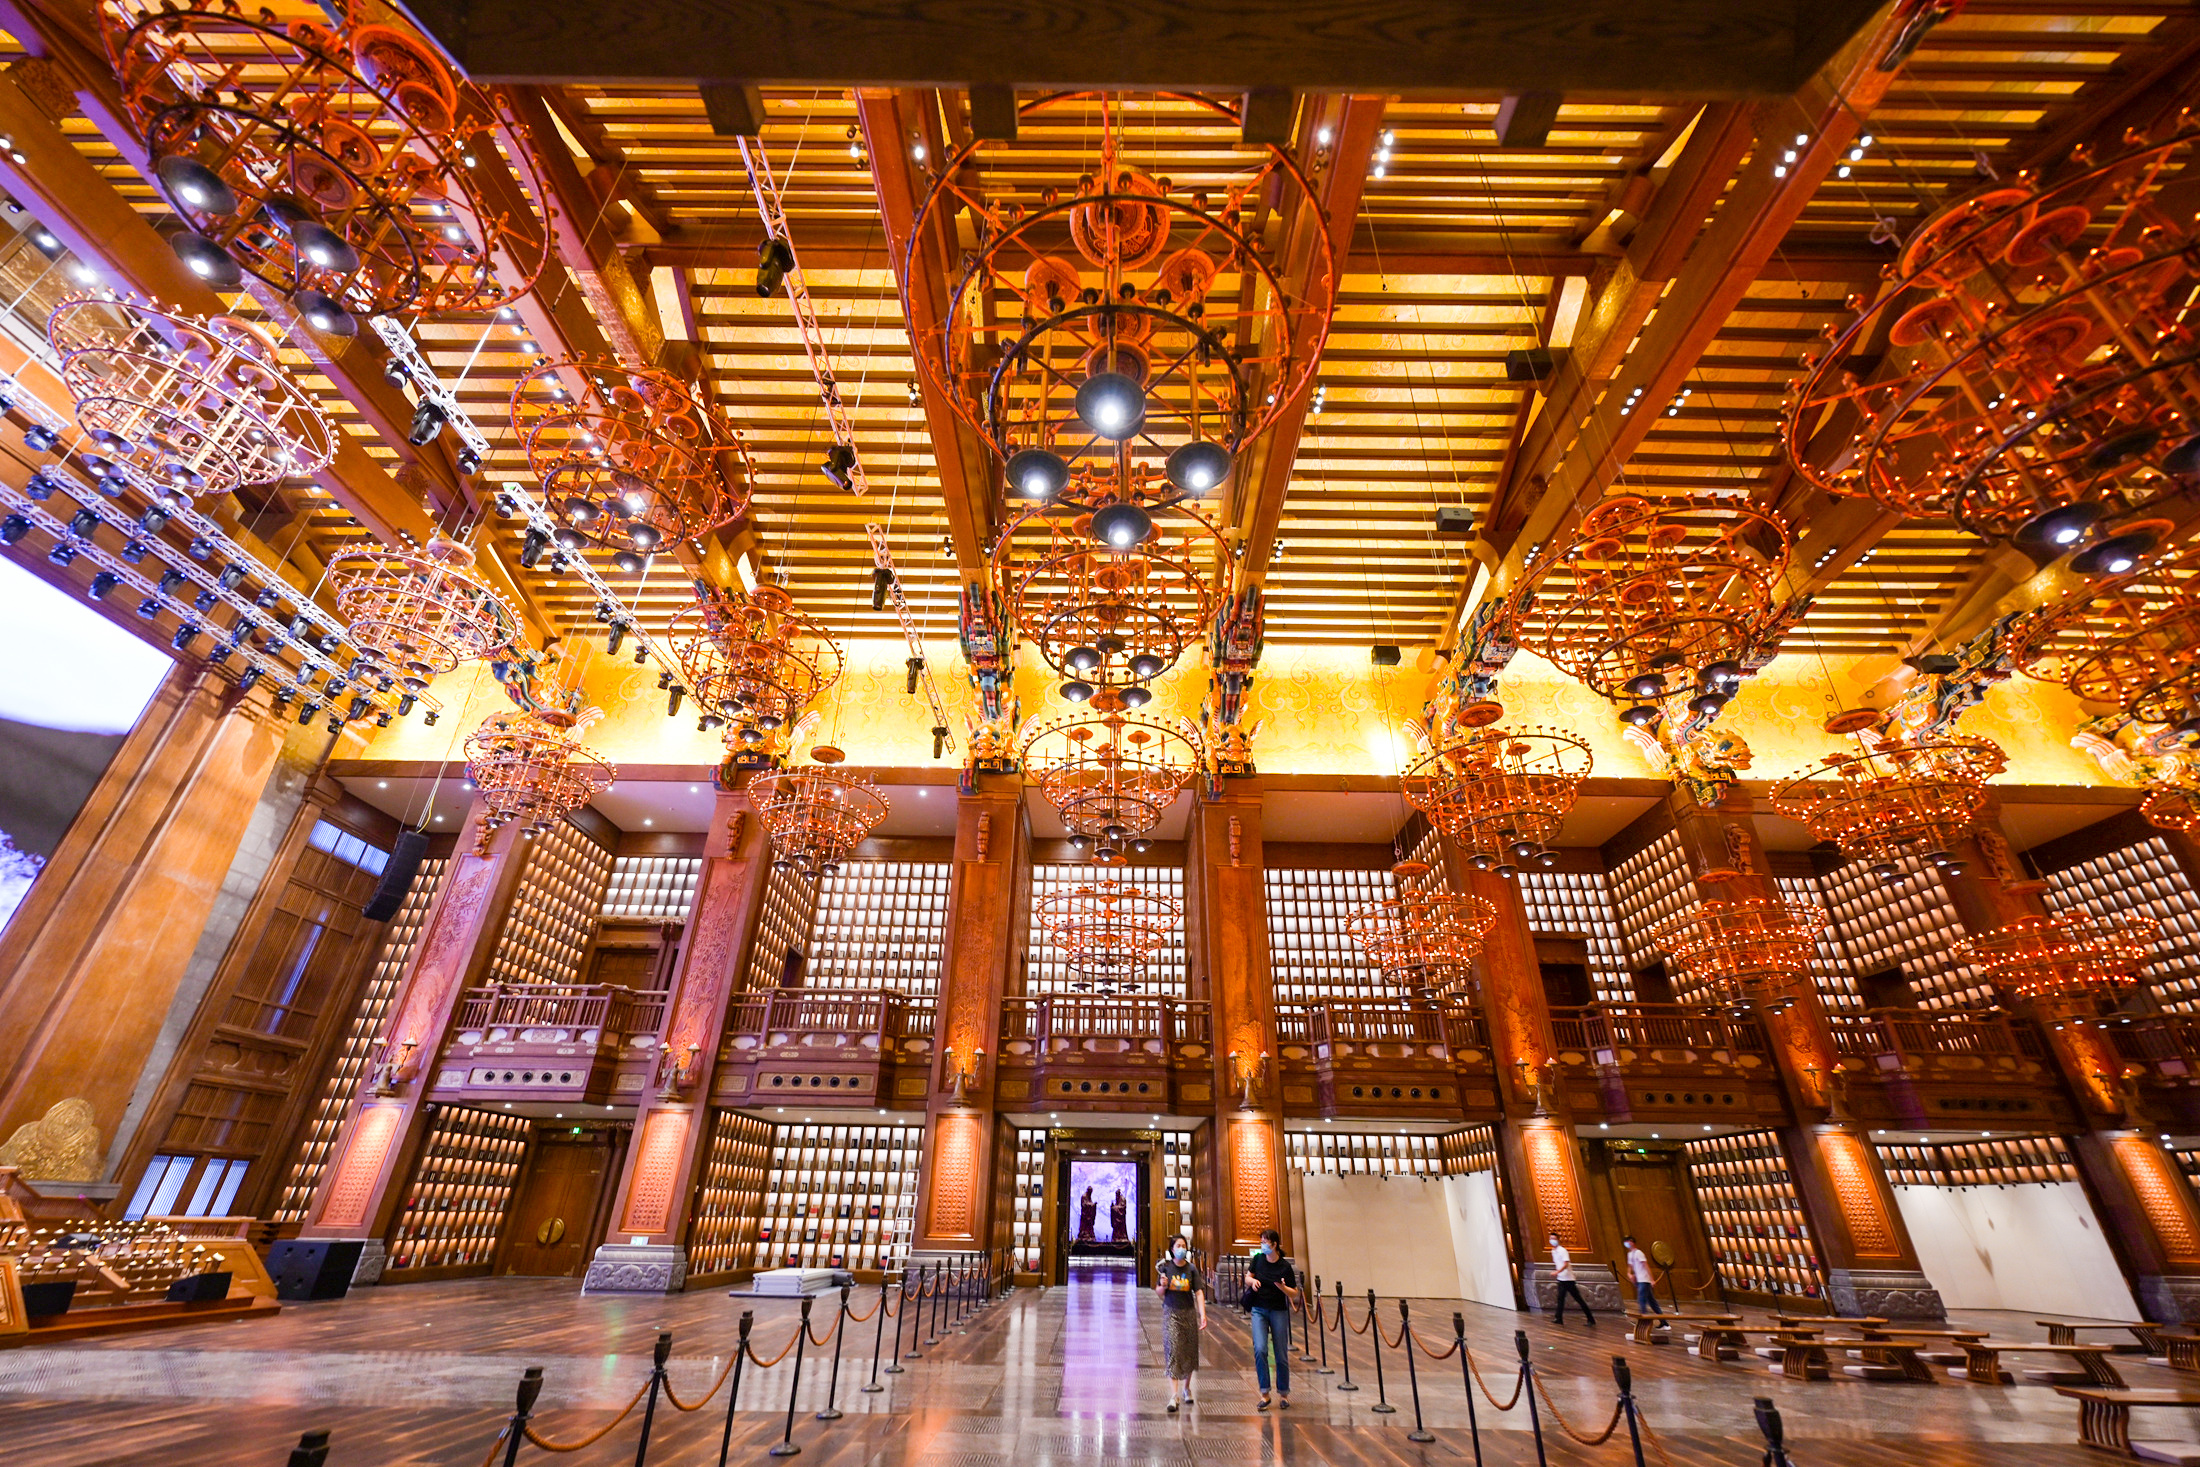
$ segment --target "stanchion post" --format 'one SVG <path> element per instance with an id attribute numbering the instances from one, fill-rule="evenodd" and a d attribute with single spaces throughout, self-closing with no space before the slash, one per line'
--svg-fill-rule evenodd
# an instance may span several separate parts
<path id="1" fill-rule="evenodd" d="M 742 1374 L 750 1351 L 750 1341 L 754 1316 L 752 1310 L 744 1310 L 739 1319 L 737 1353 L 729 1383 L 728 1396 L 718 1467 L 726 1467 L 730 1449 L 730 1440 Z"/>
<path id="2" fill-rule="evenodd" d="M 1299 1331 L 1298 1360 L 1303 1366 L 1314 1363 L 1312 1318 L 1307 1287 L 1309 1276 L 1301 1274 L 1297 1310 L 1300 1320 Z"/>
<path id="3" fill-rule="evenodd" d="M 1370 1410 L 1380 1414 L 1392 1414 L 1397 1410 L 1387 1402 L 1381 1354 L 1383 1341 L 1379 1323 L 1377 1297 L 1374 1289 L 1370 1287 L 1368 1291 L 1370 1347 L 1374 1360 L 1378 1386 L 1378 1402 Z"/>
<path id="4" fill-rule="evenodd" d="M 672 1337 L 669 1332 L 660 1332 L 653 1348 L 653 1364 L 635 1460 L 635 1467 L 645 1467 L 653 1423 L 654 1409 L 661 1389 L 666 1379 L 666 1367 L 671 1348 Z"/>
<path id="5" fill-rule="evenodd" d="M 1530 1345 L 1525 1332 L 1516 1330 L 1515 1339 L 1520 1362 L 1520 1374 L 1522 1390 L 1526 1397 L 1539 1467 L 1548 1467 L 1545 1445 L 1540 1427 L 1539 1413 L 1535 1397 L 1534 1371 L 1530 1353 Z"/>
<path id="6" fill-rule="evenodd" d="M 518 1387 L 515 1410 L 507 1426 L 507 1443 L 504 1458 L 505 1467 L 513 1467 L 535 1404 L 539 1397 L 543 1384 L 542 1368 L 538 1366 L 530 1366 L 525 1369 Z M 291 1467 L 301 1467 L 294 1457 Z"/>
<path id="7" fill-rule="evenodd" d="M 835 1326 L 835 1336 L 833 1360 L 829 1378 L 828 1401 L 825 1409 L 817 1413 L 815 1419 L 822 1420 L 838 1420 L 844 1415 L 837 1407 L 837 1383 L 842 1351 L 842 1341 L 848 1316 L 849 1285 L 843 1284 L 840 1288 L 840 1297 Z"/>
<path id="8" fill-rule="evenodd" d="M 1454 1324 L 1456 1348 L 1462 1363 L 1462 1375 L 1476 1467 L 1483 1467 L 1482 1455 L 1475 1399 L 1475 1383 L 1471 1358 L 1464 1336 L 1463 1313 L 1454 1311 Z"/>
<path id="9" fill-rule="evenodd" d="M 797 1339 L 795 1343 L 795 1366 L 790 1384 L 782 1441 L 769 1449 L 769 1456 L 786 1457 L 799 1454 L 802 1449 L 790 1440 L 809 1328 L 813 1299 L 806 1295 L 801 1299 Z"/>
<path id="10" fill-rule="evenodd" d="M 1422 1420 L 1422 1408 L 1418 1391 L 1417 1366 L 1414 1356 L 1414 1340 L 1410 1327 L 1407 1301 L 1400 1298 L 1401 1341 L 1408 1364 L 1410 1388 L 1415 1420 L 1414 1429 L 1409 1435 L 1409 1440 L 1425 1443 L 1435 1441 L 1434 1435 L 1426 1430 Z"/>
<path id="11" fill-rule="evenodd" d="M 291 1450 L 286 1467 L 324 1467 L 330 1450 L 330 1433 L 325 1430 L 315 1430 L 302 1433 L 298 1445 Z M 539 1368 L 533 1371 L 539 1379 Z"/>
<path id="12" fill-rule="evenodd" d="M 930 1326 L 924 1343 L 928 1346 L 937 1346 L 944 1289 L 944 1278 L 945 1260 L 939 1260 L 933 1265 L 930 1292 L 932 1303 Z"/>
<path id="13" fill-rule="evenodd" d="M 1334 1389 L 1343 1392 L 1357 1392 L 1360 1388 L 1350 1379 L 1348 1344 L 1349 1323 L 1346 1314 L 1344 1286 L 1339 1280 L 1336 1285 L 1336 1300 L 1340 1341 L 1340 1363 L 1343 1369 L 1343 1379 Z"/>
<path id="14" fill-rule="evenodd" d="M 1612 1359 L 1613 1376 L 1619 1392 L 1619 1400 L 1627 1422 L 1636 1467 L 1646 1467 L 1637 1416 L 1637 1407 L 1631 1392 L 1631 1367 L 1624 1356 L 1614 1355 Z"/>
<path id="15" fill-rule="evenodd" d="M 1777 1406 L 1769 1397 L 1755 1397 L 1753 1403 L 1756 1422 L 1766 1441 L 1766 1448 L 1762 1459 L 1763 1467 L 1794 1467 L 1784 1445 L 1784 1424 Z"/>
<path id="16" fill-rule="evenodd" d="M 875 1327 L 874 1350 L 869 1383 L 859 1389 L 864 1393 L 879 1393 L 885 1389 L 878 1382 L 889 1287 L 882 1269 L 881 1291 L 876 1311 L 877 1321 Z M 898 1350 L 898 1330 L 896 1345 Z"/>
<path id="17" fill-rule="evenodd" d="M 1322 1291 L 1318 1275 L 1312 1277 L 1313 1286 L 1310 1297 L 1312 1302 L 1309 1320 L 1309 1327 L 1315 1337 L 1320 1354 L 1320 1362 L 1315 1372 L 1319 1374 L 1331 1374 L 1335 1372 L 1326 1364 L 1326 1328 L 1315 1327 L 1312 1323 L 1312 1314 L 1319 1311 Z"/>
<path id="18" fill-rule="evenodd" d="M 909 1268 L 905 1258 L 900 1278 L 896 1286 L 898 1297 L 898 1306 L 895 1317 L 895 1336 L 892 1363 L 886 1367 L 883 1373 L 889 1374 L 904 1373 L 904 1367 L 899 1363 L 902 1357 L 901 1346 L 902 1325 L 909 1312 Z M 912 1349 L 912 1358 L 916 1352 Z"/>

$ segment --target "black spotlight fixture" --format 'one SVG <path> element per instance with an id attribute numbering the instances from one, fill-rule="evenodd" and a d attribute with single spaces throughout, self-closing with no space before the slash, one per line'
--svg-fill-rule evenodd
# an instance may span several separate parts
<path id="1" fill-rule="evenodd" d="M 58 434 L 52 429 L 42 424 L 35 424 L 24 430 L 23 436 L 26 446 L 37 452 L 51 452 L 59 442 Z"/>
<path id="2" fill-rule="evenodd" d="M 47 559 L 54 565 L 63 566 L 71 564 L 77 556 L 79 547 L 71 541 L 63 541 L 56 544 L 48 553 Z"/>
<path id="3" fill-rule="evenodd" d="M 1627 680 L 1621 690 L 1630 697 L 1640 699 L 1661 698 L 1666 692 L 1665 678 L 1659 672 L 1645 672 Z"/>
<path id="4" fill-rule="evenodd" d="M 1136 709 L 1148 705 L 1152 700 L 1153 695 L 1149 688 L 1141 684 L 1132 684 L 1122 689 L 1120 695 L 1124 707 Z"/>
<path id="5" fill-rule="evenodd" d="M 871 575 L 871 608 L 875 611 L 883 610 L 890 590 L 893 584 L 893 573 L 882 566 L 874 566 Z"/>
<path id="6" fill-rule="evenodd" d="M 121 558 L 127 563 L 134 565 L 139 564 L 150 549 L 146 542 L 134 538 L 126 541 L 119 552 Z"/>
<path id="7" fill-rule="evenodd" d="M 416 447 L 425 446 L 435 441 L 440 435 L 448 420 L 443 408 L 433 400 L 424 398 L 417 405 L 407 432 L 407 442 Z"/>
<path id="8" fill-rule="evenodd" d="M 1096 538 L 1109 549 L 1124 551 L 1134 549 L 1150 537 L 1154 528 L 1151 517 L 1143 507 L 1135 503 L 1125 501 L 1103 505 L 1092 515 L 1092 531 Z"/>
<path id="9" fill-rule="evenodd" d="M 615 655 L 619 652 L 629 628 L 629 623 L 623 620 L 616 620 L 611 623 L 608 631 L 606 648 L 607 654 Z"/>
<path id="10" fill-rule="evenodd" d="M 417 702 L 417 694 L 411 690 L 400 695 L 397 706 L 398 716 L 409 716 Z"/>
<path id="11" fill-rule="evenodd" d="M 188 231 L 172 234 L 169 241 L 172 251 L 194 276 L 216 289 L 234 289 L 242 285 L 243 273 L 236 261 L 215 241 L 204 235 Z"/>
<path id="12" fill-rule="evenodd" d="M 248 691 L 255 686 L 262 675 L 262 669 L 257 663 L 248 667 L 239 679 L 239 691 Z"/>
<path id="13" fill-rule="evenodd" d="M 796 259 L 790 242 L 783 237 L 771 236 L 759 242 L 758 251 L 759 260 L 755 281 L 756 294 L 760 298 L 768 298 L 779 291 L 787 275 L 796 265 Z"/>
<path id="14" fill-rule="evenodd" d="M 424 713 L 423 720 L 425 726 L 432 727 L 437 724 L 440 710 L 431 708 Z"/>
<path id="15" fill-rule="evenodd" d="M 291 303 L 311 327 L 325 334 L 347 339 L 357 335 L 358 321 L 333 295 L 310 288 L 301 288 L 292 294 Z"/>
<path id="16" fill-rule="evenodd" d="M 1188 495 L 1199 495 L 1219 485 L 1231 467 L 1231 455 L 1218 444 L 1205 441 L 1193 441 L 1180 446 L 1169 455 L 1164 469 L 1171 484 Z"/>
<path id="17" fill-rule="evenodd" d="M 292 225 L 290 232 L 293 247 L 301 259 L 318 269 L 331 271 L 340 275 L 349 275 L 358 269 L 360 261 L 356 251 L 342 235 L 316 220 L 300 220 Z"/>
<path id="18" fill-rule="evenodd" d="M 1093 684 L 1077 679 L 1070 679 L 1061 684 L 1058 691 L 1065 700 L 1074 703 L 1084 703 L 1094 696 Z"/>
<path id="19" fill-rule="evenodd" d="M 522 567 L 532 569 L 538 564 L 549 543 L 549 537 L 537 528 L 531 527 L 524 532 L 518 559 Z"/>
<path id="20" fill-rule="evenodd" d="M 1654 704 L 1643 703 L 1634 705 L 1621 712 L 1620 718 L 1623 723 L 1638 727 L 1647 726 L 1657 721 L 1660 715 L 1659 710 Z"/>
<path id="21" fill-rule="evenodd" d="M 180 210 L 205 215 L 229 215 L 236 211 L 239 202 L 233 191 L 217 172 L 193 156 L 178 154 L 162 158 L 156 168 L 157 179 L 166 195 L 180 206 Z"/>
<path id="22" fill-rule="evenodd" d="M 1064 661 L 1069 669 L 1080 672 L 1090 671 L 1098 667 L 1102 660 L 1101 652 L 1095 647 L 1087 645 L 1074 646 L 1066 655 Z"/>
<path id="23" fill-rule="evenodd" d="M 1143 682 L 1150 681 L 1165 669 L 1165 662 L 1159 655 L 1149 652 L 1142 652 L 1131 658 L 1128 667 L 1133 677 Z"/>
<path id="24" fill-rule="evenodd" d="M 1067 486 L 1070 471 L 1067 462 L 1058 454 L 1044 448 L 1033 447 L 1020 450 L 1009 458 L 1006 467 L 1006 482 L 1013 492 L 1023 498 L 1038 501 L 1051 500 Z"/>
<path id="25" fill-rule="evenodd" d="M 2128 531 L 2104 538 L 2072 557 L 2070 564 L 2072 570 L 2084 575 L 2121 575 L 2136 569 L 2139 564 L 2158 545 L 2158 537 L 2149 531 Z"/>
<path id="26" fill-rule="evenodd" d="M 684 685 L 674 683 L 668 690 L 667 717 L 677 716 L 686 692 Z"/>
<path id="27" fill-rule="evenodd" d="M 185 623 L 176 630 L 171 642 L 172 648 L 178 652 L 187 652 L 192 644 L 201 634 L 201 629 L 196 623 Z"/>
<path id="28" fill-rule="evenodd" d="M 87 597 L 95 601 L 104 600 L 120 583 L 120 577 L 112 573 L 103 571 L 93 577 L 87 588 Z"/>
<path id="29" fill-rule="evenodd" d="M 2102 507 L 2096 503 L 2078 502 L 2046 509 L 2020 524 L 2013 537 L 2020 546 L 2047 550 L 2059 554 L 2076 546 L 2084 541 L 2102 515 Z"/>
<path id="30" fill-rule="evenodd" d="M 81 509 L 71 517 L 68 527 L 71 533 L 79 538 L 87 540 L 91 539 L 102 523 L 97 513 L 89 508 Z"/>
<path id="31" fill-rule="evenodd" d="M 482 464 L 481 455 L 476 449 L 469 445 L 460 448 L 455 455 L 456 467 L 461 474 L 472 475 L 480 471 Z"/>
<path id="32" fill-rule="evenodd" d="M 140 529 L 147 534 L 157 534 L 161 532 L 172 517 L 169 510 L 159 505 L 147 509 L 139 518 L 138 523 Z"/>
<path id="33" fill-rule="evenodd" d="M 857 461 L 856 449 L 849 443 L 836 442 L 828 448 L 820 469 L 828 480 L 844 491 L 854 492 L 853 474 Z"/>
<path id="34" fill-rule="evenodd" d="M 155 597 L 146 597 L 140 601 L 136 609 L 137 615 L 142 619 L 151 620 L 157 617 L 163 609 L 163 603 Z"/>
<path id="35" fill-rule="evenodd" d="M 1135 435 L 1142 425 L 1145 411 L 1145 392 L 1137 381 L 1122 372 L 1104 371 L 1092 374 L 1078 387 L 1074 403 L 1079 417 L 1096 434 L 1112 441 L 1122 441 Z"/>
<path id="36" fill-rule="evenodd" d="M 614 554 L 613 561 L 616 568 L 621 572 L 627 574 L 636 574 L 642 572 L 647 566 L 647 557 L 631 549 L 621 549 Z"/>

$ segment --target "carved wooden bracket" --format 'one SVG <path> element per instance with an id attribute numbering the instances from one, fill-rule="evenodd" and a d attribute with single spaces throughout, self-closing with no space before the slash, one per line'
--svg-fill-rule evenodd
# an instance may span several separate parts
<path id="1" fill-rule="evenodd" d="M 992 813 L 988 810 L 981 810 L 978 815 L 976 837 L 977 859 L 982 862 L 989 860 L 992 822 Z"/>
<path id="2" fill-rule="evenodd" d="M 1241 818 L 1234 814 L 1229 817 L 1228 826 L 1228 846 L 1232 867 L 1240 866 L 1242 862 L 1243 829 Z"/>
<path id="3" fill-rule="evenodd" d="M 730 813 L 727 822 L 727 840 L 725 854 L 729 858 L 738 856 L 745 832 L 746 821 L 748 812 L 744 809 L 736 809 Z"/>

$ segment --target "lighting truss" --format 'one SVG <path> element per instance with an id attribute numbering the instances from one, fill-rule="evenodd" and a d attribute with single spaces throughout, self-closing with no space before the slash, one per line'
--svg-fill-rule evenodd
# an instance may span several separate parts
<path id="1" fill-rule="evenodd" d="M 883 527 L 873 521 L 865 527 L 873 552 L 875 568 L 886 575 L 886 589 L 904 633 L 910 656 L 909 664 L 913 680 L 922 694 L 932 716 L 936 758 L 956 749 L 956 742 L 912 612 L 907 602 L 890 550 Z"/>

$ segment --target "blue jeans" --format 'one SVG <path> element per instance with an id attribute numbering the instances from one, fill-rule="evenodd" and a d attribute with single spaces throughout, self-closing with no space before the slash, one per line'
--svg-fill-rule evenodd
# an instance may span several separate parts
<path id="1" fill-rule="evenodd" d="M 1635 1285 L 1639 1312 L 1662 1314 L 1662 1309 L 1655 1295 L 1653 1284 L 1638 1280 Z"/>
<path id="2" fill-rule="evenodd" d="M 1283 1395 L 1289 1394 L 1289 1355 L 1292 1326 L 1290 1309 L 1255 1307 L 1251 1309 L 1251 1345 L 1258 1386 L 1264 1395 L 1270 1391 L 1269 1348 L 1273 1342 L 1275 1358 L 1275 1388 Z"/>

